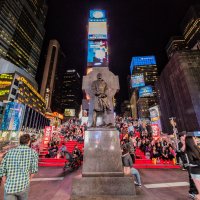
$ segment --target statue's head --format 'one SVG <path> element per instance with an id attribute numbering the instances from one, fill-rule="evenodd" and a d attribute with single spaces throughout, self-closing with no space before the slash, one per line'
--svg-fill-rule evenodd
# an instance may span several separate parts
<path id="1" fill-rule="evenodd" d="M 97 74 L 97 79 L 101 80 L 102 78 L 102 74 L 100 73 Z"/>

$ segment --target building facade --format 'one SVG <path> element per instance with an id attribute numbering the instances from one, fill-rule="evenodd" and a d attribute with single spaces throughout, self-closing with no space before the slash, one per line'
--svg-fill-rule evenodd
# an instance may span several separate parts
<path id="1" fill-rule="evenodd" d="M 47 110 L 51 110 L 51 106 L 52 94 L 54 89 L 55 83 L 55 76 L 58 65 L 59 56 L 60 50 L 60 45 L 58 41 L 56 40 L 50 40 L 45 65 L 43 76 L 40 93 L 43 98 L 45 99 L 46 103 L 46 108 Z"/>
<path id="2" fill-rule="evenodd" d="M 172 132 L 171 126 L 168 118 L 175 117 L 176 119 L 178 131 L 200 131 L 200 69 L 200 51 L 196 50 L 193 51 L 189 50 L 184 51 L 180 51 L 174 54 L 162 72 L 158 81 L 157 86 L 160 92 L 160 99 L 161 119 L 163 131 L 168 133 Z"/>
<path id="3" fill-rule="evenodd" d="M 81 80 L 80 76 L 76 70 L 74 69 L 70 69 L 72 70 L 67 70 L 64 75 L 63 82 L 61 103 L 63 114 L 64 112 L 64 117 L 69 117 L 78 116 L 80 111 L 81 103 L 82 99 L 81 86 Z M 71 111 L 71 115 L 70 113 Z"/>
<path id="4" fill-rule="evenodd" d="M 157 93 L 155 89 L 155 83 L 158 79 L 158 75 L 156 61 L 154 56 L 141 56 L 139 57 L 133 57 L 132 60 L 130 68 L 131 74 L 129 89 L 131 93 L 130 96 L 130 100 L 133 117 L 135 118 L 137 117 L 141 119 L 145 119 L 150 117 L 149 108 L 153 106 L 157 105 L 158 101 L 157 97 Z M 136 111 L 137 109 L 137 113 L 136 115 Z"/>
<path id="5" fill-rule="evenodd" d="M 4 117 L 6 110 L 9 116 L 9 109 L 13 110 L 12 109 L 16 107 L 22 109 L 22 113 L 24 113 L 20 115 L 20 128 L 31 128 L 40 129 L 44 128 L 44 126 L 49 124 L 49 120 L 45 118 L 44 113 L 45 115 L 45 101 L 42 97 L 37 91 L 37 85 L 34 79 L 25 71 L 6 60 L 0 57 L 0 96 L 1 112 L 0 119 L 1 123 Z M 4 119 L 4 124 L 8 122 L 8 120 Z M 13 105 L 9 104 L 13 101 Z M 5 124 L 3 128 L 7 127 Z"/>
<path id="6" fill-rule="evenodd" d="M 43 1 L 39 0 L 17 0 L 0 0 L 0 19 L 1 23 L 0 28 L 0 40 L 1 44 L 0 49 L 0 56 L 11 62 L 20 68 L 24 69 L 27 72 L 33 77 L 35 77 L 37 71 L 39 59 L 45 33 L 44 24 L 46 18 L 47 12 L 47 6 L 44 0 Z"/>
<path id="7" fill-rule="evenodd" d="M 200 48 L 200 4 L 196 4 L 196 5 L 191 6 L 185 16 L 181 24 L 181 26 L 182 36 L 172 36 L 170 40 L 166 47 L 167 54 L 169 59 L 172 57 L 175 52 L 189 49 L 194 50 L 199 50 Z"/>
<path id="8" fill-rule="evenodd" d="M 185 40 L 183 36 L 173 36 L 175 37 L 171 37 L 169 42 L 168 43 L 166 47 L 166 50 L 168 58 L 169 60 L 173 55 L 174 53 L 181 50 L 188 49 L 187 45 L 186 44 Z"/>
<path id="9" fill-rule="evenodd" d="M 200 40 L 200 4 L 196 4 L 196 5 L 191 6 L 185 16 L 182 22 L 181 27 L 183 36 L 185 40 L 187 46 L 191 49 L 193 48 L 198 40 Z"/>

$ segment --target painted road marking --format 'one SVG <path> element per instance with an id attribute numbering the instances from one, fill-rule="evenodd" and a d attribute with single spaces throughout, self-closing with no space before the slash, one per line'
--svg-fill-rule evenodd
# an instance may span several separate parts
<path id="1" fill-rule="evenodd" d="M 63 177 L 53 177 L 51 178 L 34 178 L 30 181 L 53 181 L 62 180 L 65 178 Z"/>
<path id="2" fill-rule="evenodd" d="M 189 183 L 187 182 L 174 182 L 170 183 L 164 183 L 150 184 L 144 184 L 145 187 L 149 189 L 152 188 L 159 188 L 174 187 L 189 186 Z"/>

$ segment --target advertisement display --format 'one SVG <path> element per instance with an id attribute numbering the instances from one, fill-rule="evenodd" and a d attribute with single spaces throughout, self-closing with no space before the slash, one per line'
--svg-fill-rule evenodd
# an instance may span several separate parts
<path id="1" fill-rule="evenodd" d="M 153 96 L 153 91 L 152 86 L 146 86 L 139 89 L 139 97 L 146 97 Z"/>
<path id="2" fill-rule="evenodd" d="M 53 126 L 45 126 L 44 132 L 44 136 L 43 143 L 44 145 L 48 145 L 49 142 L 52 136 L 53 128 Z"/>
<path id="3" fill-rule="evenodd" d="M 156 65 L 156 61 L 155 56 L 140 56 L 136 57 L 132 57 L 132 59 L 130 69 L 132 75 L 133 70 L 135 66 L 145 66 L 152 65 Z"/>
<path id="4" fill-rule="evenodd" d="M 134 57 L 132 58 L 133 66 L 139 66 L 152 65 L 156 65 L 156 63 L 155 56 L 140 56 L 138 57 Z"/>
<path id="5" fill-rule="evenodd" d="M 108 65 L 108 52 L 107 41 L 88 41 L 88 59 L 87 59 L 89 67 L 90 66 L 97 67 L 102 67 L 100 66 L 107 67 Z"/>
<path id="6" fill-rule="evenodd" d="M 89 22 L 88 38 L 89 39 L 107 39 L 107 22 Z"/>
<path id="7" fill-rule="evenodd" d="M 90 10 L 90 15 L 89 19 L 92 20 L 97 20 L 97 21 L 101 19 L 106 19 L 106 14 L 105 10 L 101 10 L 93 9 L 95 10 Z"/>
<path id="8" fill-rule="evenodd" d="M 132 75 L 131 78 L 131 84 L 132 88 L 135 88 L 145 86 L 144 75 L 142 74 L 138 74 L 136 75 Z"/>
<path id="9" fill-rule="evenodd" d="M 15 74 L 0 74 L 0 101 L 8 100 L 8 98 L 10 91 L 11 86 L 13 81 L 14 75 Z"/>
<path id="10" fill-rule="evenodd" d="M 2 125 L 1 129 L 3 130 L 18 131 L 20 130 L 23 119 L 25 107 L 23 104 L 21 104 L 14 102 L 10 102 L 6 105 L 4 117 L 3 118 Z"/>
<path id="11" fill-rule="evenodd" d="M 152 136 L 155 140 L 156 139 L 160 137 L 160 129 L 158 124 L 151 124 L 152 130 L 153 134 L 152 132 Z"/>
<path id="12" fill-rule="evenodd" d="M 150 116 L 152 122 L 158 121 L 160 118 L 159 110 L 158 106 L 154 106 L 154 107 L 149 108 Z"/>
<path id="13" fill-rule="evenodd" d="M 64 114 L 64 116 L 69 117 L 74 117 L 75 115 L 75 109 L 65 109 Z"/>

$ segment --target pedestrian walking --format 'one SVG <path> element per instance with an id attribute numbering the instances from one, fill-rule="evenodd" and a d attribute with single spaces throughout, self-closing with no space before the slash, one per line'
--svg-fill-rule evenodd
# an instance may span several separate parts
<path id="1" fill-rule="evenodd" d="M 38 169 L 38 156 L 36 152 L 32 149 L 29 147 L 30 143 L 30 136 L 29 134 L 25 134 L 20 137 L 20 145 L 16 148 L 10 150 L 6 155 L 2 161 L 2 163 L 0 167 L 0 177 L 2 177 L 2 181 L 4 184 L 4 200 L 27 200 L 28 196 L 30 181 L 34 175 L 35 174 L 37 173 Z"/>

